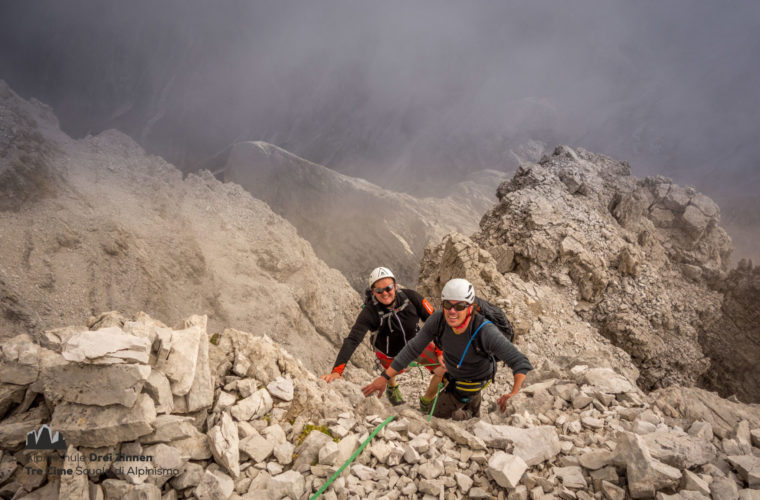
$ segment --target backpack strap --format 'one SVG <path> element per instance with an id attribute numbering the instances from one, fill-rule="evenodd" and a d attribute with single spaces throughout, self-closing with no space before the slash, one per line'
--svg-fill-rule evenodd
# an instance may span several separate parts
<path id="1" fill-rule="evenodd" d="M 461 367 L 461 364 L 473 340 L 484 325 L 493 323 L 489 320 L 485 320 L 487 321 L 482 322 L 475 331 L 470 337 L 467 344 L 462 356 L 457 366 L 457 368 Z"/>

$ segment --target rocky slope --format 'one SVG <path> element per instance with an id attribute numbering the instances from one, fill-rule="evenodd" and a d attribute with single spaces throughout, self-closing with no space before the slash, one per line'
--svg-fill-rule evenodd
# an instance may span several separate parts
<path id="1" fill-rule="evenodd" d="M 0 81 L 0 293 L 0 337 L 23 333 L 35 335 L 48 328 L 81 323 L 100 311 L 117 309 L 131 315 L 143 310 L 171 324 L 194 312 L 207 314 L 212 327 L 235 327 L 270 336 L 286 347 L 316 372 L 330 368 L 336 348 L 352 323 L 359 306 L 359 297 L 339 272 L 326 266 L 288 222 L 236 185 L 221 183 L 208 174 L 182 176 L 179 171 L 158 157 L 149 156 L 130 138 L 113 130 L 75 142 L 60 131 L 51 110 L 37 101 L 26 102 Z M 355 357 L 358 363 L 366 360 L 366 352 Z"/>
<path id="2" fill-rule="evenodd" d="M 302 237 L 311 243 L 317 255 L 332 267 L 341 270 L 359 292 L 366 287 L 366 277 L 373 268 L 382 265 L 390 266 L 404 285 L 415 286 L 423 248 L 432 241 L 439 241 L 447 233 L 453 230 L 468 233 L 475 230 L 480 215 L 494 204 L 493 187 L 506 178 L 506 174 L 490 170 L 471 176 L 471 180 L 451 186 L 451 196 L 444 198 L 416 198 L 411 195 L 393 192 L 359 178 L 350 177 L 303 159 L 273 145 L 261 142 L 237 143 L 218 156 L 209 169 L 215 172 L 225 180 L 239 184 L 255 197 L 268 203 L 274 211 L 291 222 Z"/>
<path id="3" fill-rule="evenodd" d="M 746 384 L 742 379 L 757 377 L 757 367 L 747 360 L 760 356 L 754 320 L 758 295 L 751 265 L 726 281 L 731 247 L 729 238 L 719 225 L 719 207 L 706 196 L 659 177 L 640 180 L 631 176 L 628 165 L 597 154 L 561 147 L 537 164 L 524 165 L 511 180 L 498 187 L 500 202 L 481 219 L 481 230 L 469 238 L 453 235 L 428 250 L 422 266 L 420 289 L 429 296 L 437 296 L 443 283 L 452 276 L 468 276 L 485 297 L 502 302 L 522 330 L 526 342 L 534 351 L 560 355 L 583 326 L 593 332 L 587 339 L 599 334 L 629 354 L 639 373 L 638 384 L 648 390 L 676 383 L 690 386 L 700 381 L 726 395 L 738 394 L 746 401 L 760 401 L 760 393 L 754 384 Z M 561 297 L 560 306 L 539 298 L 541 294 Z M 589 348 L 583 341 L 578 348 Z"/>
<path id="4" fill-rule="evenodd" d="M 571 360 L 554 363 L 539 358 L 520 394 L 510 400 L 505 415 L 494 408 L 495 398 L 509 386 L 504 374 L 486 392 L 482 418 L 461 422 L 426 418 L 412 407 L 390 407 L 385 399 L 363 398 L 358 385 L 340 379 L 328 386 L 269 338 L 229 329 L 209 335 L 205 316 L 191 316 L 173 329 L 142 313 L 131 319 L 110 312 L 91 328 L 71 327 L 45 332 L 39 346 L 20 336 L 2 344 L 0 355 L 0 493 L 4 498 L 119 499 L 306 499 L 319 492 L 327 499 L 467 498 L 550 499 L 755 499 L 760 493 L 760 407 L 728 402 L 708 392 L 675 386 L 647 395 L 621 373 Z M 66 451 L 23 449 L 30 430 L 44 431 L 43 423 L 66 440 Z M 408 398 L 413 400 L 427 382 L 412 371 L 400 376 Z M 354 453 L 357 457 L 337 474 Z"/>

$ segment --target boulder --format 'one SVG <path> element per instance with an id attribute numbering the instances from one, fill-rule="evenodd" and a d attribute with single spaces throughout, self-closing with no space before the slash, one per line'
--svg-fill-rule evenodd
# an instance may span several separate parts
<path id="1" fill-rule="evenodd" d="M 730 456 L 727 458 L 730 464 L 736 469 L 740 476 L 747 484 L 751 489 L 760 489 L 760 457 L 753 455 L 744 455 L 742 456 Z"/>
<path id="2" fill-rule="evenodd" d="M 90 499 L 89 486 L 87 474 L 82 474 L 76 473 L 71 475 L 61 475 L 58 496 L 59 500 L 71 500 Z M 81 467 L 85 459 L 84 455 L 72 446 L 69 446 L 66 452 L 63 463 L 63 469 L 76 470 L 77 467 Z"/>
<path id="3" fill-rule="evenodd" d="M 22 385 L 30 384 L 36 381 L 39 373 L 39 355 L 40 347 L 26 334 L 22 334 L 5 341 L 0 346 L 0 382 L 11 384 Z"/>
<path id="4" fill-rule="evenodd" d="M 273 453 L 276 442 L 258 435 L 253 435 L 244 439 L 239 442 L 239 447 L 240 451 L 257 463 L 263 462 Z"/>
<path id="5" fill-rule="evenodd" d="M 44 349 L 41 356 L 41 370 L 38 382 L 48 399 L 53 402 L 63 401 L 85 405 L 107 406 L 116 404 L 126 407 L 133 407 L 151 373 L 151 366 L 143 364 L 82 364 L 68 361 L 60 354 Z"/>
<path id="6" fill-rule="evenodd" d="M 224 412 L 221 417 L 220 423 L 209 430 L 208 435 L 210 449 L 217 463 L 221 465 L 236 478 L 240 475 L 239 450 L 239 444 L 238 429 L 228 412 Z"/>
<path id="7" fill-rule="evenodd" d="M 184 396 L 190 391 L 194 380 L 200 352 L 200 345 L 203 331 L 197 324 L 181 330 L 172 330 L 166 335 L 159 337 L 160 345 L 155 368 L 166 375 L 170 381 L 173 395 Z"/>
<path id="8" fill-rule="evenodd" d="M 62 345 L 61 354 L 65 360 L 80 363 L 103 364 L 133 363 L 148 364 L 151 347 L 152 343 L 150 339 L 127 334 L 119 327 L 108 327 L 93 331 L 83 331 L 70 336 Z"/>
<path id="9" fill-rule="evenodd" d="M 717 455 L 717 449 L 708 441 L 685 434 L 680 434 L 672 432 L 654 432 L 643 436 L 643 440 L 651 454 L 654 458 L 679 469 L 692 469 L 696 467 L 713 461 Z"/>
<path id="10" fill-rule="evenodd" d="M 51 427 L 60 432 L 65 438 L 68 444 L 78 447 L 83 446 L 94 448 L 108 446 L 127 441 L 132 441 L 153 431 L 152 425 L 157 417 L 152 399 L 147 394 L 139 394 L 134 405 L 130 408 L 119 405 L 114 405 L 102 407 L 77 404 L 64 402 L 56 406 L 52 416 Z"/>
<path id="11" fill-rule="evenodd" d="M 239 401 L 235 405 L 230 408 L 230 414 L 236 419 L 240 421 L 246 421 L 266 415 L 273 408 L 273 401 L 269 393 L 265 388 L 257 391 L 247 398 Z"/>
<path id="12" fill-rule="evenodd" d="M 615 461 L 618 466 L 625 467 L 629 492 L 632 498 L 652 498 L 658 490 L 675 487 L 679 482 L 682 476 L 681 472 L 677 469 L 658 461 L 651 456 L 642 437 L 632 433 L 620 432 L 618 436 L 615 449 L 616 453 Z"/>
<path id="13" fill-rule="evenodd" d="M 509 445 L 513 446 L 512 453 L 520 457 L 530 466 L 538 464 L 551 459 L 560 453 L 561 449 L 558 435 L 554 427 L 547 426 L 525 429 L 510 426 L 489 424 L 481 420 L 474 425 L 473 430 L 474 435 L 483 440 L 487 446 L 506 449 Z"/>
<path id="14" fill-rule="evenodd" d="M 528 467 L 525 461 L 517 455 L 511 455 L 499 450 L 495 452 L 489 460 L 486 471 L 489 477 L 495 481 L 504 488 L 511 489 L 516 488 Z"/>
<path id="15" fill-rule="evenodd" d="M 220 471 L 213 471 L 206 470 L 199 483 L 193 491 L 197 500 L 226 500 L 234 493 L 234 480 Z"/>
<path id="16" fill-rule="evenodd" d="M 149 483 L 134 485 L 122 480 L 112 479 L 106 479 L 101 484 L 103 491 L 105 500 L 124 500 L 131 499 L 152 500 L 161 500 L 161 490 L 156 486 Z"/>

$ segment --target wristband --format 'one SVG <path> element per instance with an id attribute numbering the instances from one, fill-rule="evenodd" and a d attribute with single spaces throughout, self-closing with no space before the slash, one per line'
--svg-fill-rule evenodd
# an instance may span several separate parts
<path id="1" fill-rule="evenodd" d="M 384 371 L 382 373 L 381 371 L 381 376 L 387 380 L 388 381 L 389 381 L 391 377 Z"/>

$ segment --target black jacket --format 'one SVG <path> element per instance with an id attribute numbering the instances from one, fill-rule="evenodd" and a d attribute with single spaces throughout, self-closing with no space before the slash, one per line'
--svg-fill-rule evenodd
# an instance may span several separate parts
<path id="1" fill-rule="evenodd" d="M 364 305 L 349 334 L 345 339 L 336 359 L 333 370 L 342 373 L 343 369 L 357 347 L 362 342 L 368 331 L 378 332 L 374 337 L 373 346 L 376 350 L 390 357 L 395 357 L 403 348 L 418 332 L 420 319 L 424 321 L 429 317 L 433 310 L 429 303 L 416 291 L 408 289 L 398 289 L 396 293 L 396 299 L 393 305 L 387 307 L 378 302 L 368 289 Z"/>

